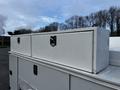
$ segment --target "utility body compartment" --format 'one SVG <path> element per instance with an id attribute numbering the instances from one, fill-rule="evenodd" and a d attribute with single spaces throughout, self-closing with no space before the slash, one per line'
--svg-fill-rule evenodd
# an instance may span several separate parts
<path id="1" fill-rule="evenodd" d="M 31 56 L 31 41 L 29 33 L 28 35 L 15 35 L 11 36 L 11 51 L 22 54 L 26 55 Z"/>
<path id="2" fill-rule="evenodd" d="M 17 53 L 29 56 L 31 56 L 34 58 L 42 59 L 43 60 L 57 64 L 80 70 L 87 72 L 93 73 L 97 73 L 104 69 L 108 66 L 109 62 L 109 32 L 106 30 L 94 27 L 90 27 L 92 28 L 84 28 L 69 30 L 65 31 L 51 32 L 40 33 L 21 35 L 12 36 L 11 39 L 11 51 Z"/>
<path id="3" fill-rule="evenodd" d="M 49 68 L 40 64 L 41 63 L 35 63 L 28 60 L 24 58 L 19 58 L 19 70 L 18 68 L 19 77 L 19 85 L 21 89 L 25 86 L 24 85 L 23 83 L 26 83 L 27 84 L 33 88 L 34 89 L 29 89 L 32 90 L 69 90 L 69 74 L 58 71 L 54 69 Z M 20 83 L 21 82 L 22 80 L 22 83 Z M 22 85 L 23 84 L 23 87 Z"/>
<path id="4" fill-rule="evenodd" d="M 43 33 L 37 34 L 33 34 L 32 37 L 32 57 L 38 58 L 52 62 L 66 66 L 77 69 L 82 70 L 87 72 L 96 73 L 107 67 L 109 63 L 109 33 L 107 30 L 96 28 L 80 28 L 82 29 L 77 29 L 60 32 Z"/>

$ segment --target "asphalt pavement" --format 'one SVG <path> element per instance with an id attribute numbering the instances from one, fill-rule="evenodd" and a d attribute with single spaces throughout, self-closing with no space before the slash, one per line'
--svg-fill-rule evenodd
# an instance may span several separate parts
<path id="1" fill-rule="evenodd" d="M 9 58 L 8 54 L 9 48 L 0 48 L 0 90 L 9 90 Z"/>

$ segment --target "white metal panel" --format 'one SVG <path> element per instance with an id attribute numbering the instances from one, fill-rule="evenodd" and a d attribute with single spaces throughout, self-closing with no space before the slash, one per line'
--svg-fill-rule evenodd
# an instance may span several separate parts
<path id="1" fill-rule="evenodd" d="M 37 63 L 37 64 L 20 58 L 19 61 L 19 79 L 26 81 L 29 85 L 37 90 L 69 90 L 69 75 L 55 70 L 53 69 L 42 66 Z M 37 65 L 38 67 L 38 75 L 34 75 L 33 72 L 33 65 Z"/>
<path id="2" fill-rule="evenodd" d="M 110 37 L 110 47 L 109 45 L 110 53 L 110 63 L 111 65 L 115 65 L 120 66 L 120 37 Z"/>
<path id="3" fill-rule="evenodd" d="M 19 86 L 20 90 L 36 90 L 36 88 L 34 88 L 31 86 L 24 80 L 19 79 Z"/>
<path id="4" fill-rule="evenodd" d="M 28 55 L 30 56 L 31 54 L 31 44 L 30 35 L 22 35 L 24 36 L 20 35 L 18 36 L 12 36 L 11 39 L 11 51 L 13 51 L 21 54 Z M 20 39 L 20 43 L 17 43 L 19 42 L 17 41 L 19 37 Z"/>
<path id="5" fill-rule="evenodd" d="M 120 67 L 116 66 L 109 66 L 108 68 L 98 74 L 98 76 L 106 80 L 113 82 L 115 82 L 120 84 Z"/>
<path id="6" fill-rule="evenodd" d="M 110 46 L 109 47 L 111 51 L 120 51 L 120 37 L 110 37 Z"/>
<path id="7" fill-rule="evenodd" d="M 118 51 L 112 50 L 114 51 L 110 50 L 110 63 L 111 65 L 120 66 L 120 51 Z"/>
<path id="8" fill-rule="evenodd" d="M 94 32 L 94 68 L 93 68 L 95 73 L 97 73 L 104 69 L 108 67 L 109 63 L 109 31 L 104 29 L 98 28 L 99 29 L 95 29 Z"/>
<path id="9" fill-rule="evenodd" d="M 85 32 L 68 33 L 63 34 L 65 33 L 60 34 L 38 35 L 33 35 L 32 38 L 32 56 L 35 57 L 47 60 L 53 62 L 58 63 L 60 64 L 69 66 L 75 68 L 83 70 L 90 72 L 92 72 L 92 65 L 93 61 L 92 57 L 93 53 L 92 48 L 93 50 L 93 31 L 89 31 L 88 33 L 87 31 Z M 57 45 L 54 47 L 53 48 L 50 44 L 50 36 L 57 36 Z"/>
<path id="10" fill-rule="evenodd" d="M 115 90 L 115 89 L 110 88 L 97 84 L 94 83 L 84 79 L 75 77 L 73 76 L 71 76 L 71 90 Z"/>
<path id="11" fill-rule="evenodd" d="M 17 57 L 13 56 L 14 55 L 9 55 L 9 70 L 10 70 L 12 74 L 10 76 L 10 87 L 11 89 L 9 90 L 18 90 L 18 86 L 17 88 L 18 84 L 18 78 L 17 74 L 18 76 L 17 71 Z"/>

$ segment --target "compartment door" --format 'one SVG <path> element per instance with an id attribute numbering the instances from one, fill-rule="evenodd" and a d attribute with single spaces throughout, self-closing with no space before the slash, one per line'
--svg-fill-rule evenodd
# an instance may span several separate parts
<path id="1" fill-rule="evenodd" d="M 31 49 L 30 36 L 28 35 L 24 36 L 26 35 L 22 36 L 12 36 L 11 39 L 11 51 L 12 51 L 22 54 L 30 56 L 31 54 Z"/>
<path id="2" fill-rule="evenodd" d="M 69 75 L 53 69 L 37 64 L 39 63 L 34 63 L 26 60 L 24 59 L 19 59 L 19 80 L 21 80 L 28 83 L 26 84 L 33 88 L 33 90 L 35 89 L 36 90 L 69 90 Z"/>
<path id="3" fill-rule="evenodd" d="M 17 70 L 18 68 L 17 63 L 18 65 L 17 57 L 12 55 L 9 55 L 9 70 L 10 84 L 10 90 L 18 90 L 18 71 Z"/>
<path id="4" fill-rule="evenodd" d="M 32 38 L 32 52 L 33 57 L 35 57 L 39 58 L 53 62 L 64 65 L 74 68 L 82 70 L 89 72 L 92 72 L 93 66 L 93 51 L 94 46 L 93 31 L 85 31 L 87 32 L 83 32 L 67 33 L 55 34 L 39 35 L 33 35 Z"/>

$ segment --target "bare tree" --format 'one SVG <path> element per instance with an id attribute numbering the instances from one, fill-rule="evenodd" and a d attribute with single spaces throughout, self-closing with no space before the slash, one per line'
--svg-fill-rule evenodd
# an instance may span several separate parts
<path id="1" fill-rule="evenodd" d="M 109 19 L 109 24 L 111 32 L 111 35 L 114 31 L 115 25 L 115 19 L 116 11 L 116 7 L 111 7 L 109 10 L 109 17 L 108 15 Z"/>
<path id="2" fill-rule="evenodd" d="M 115 22 L 116 20 L 116 25 L 117 35 L 120 35 L 120 10 L 119 7 L 116 11 L 116 17 Z"/>

